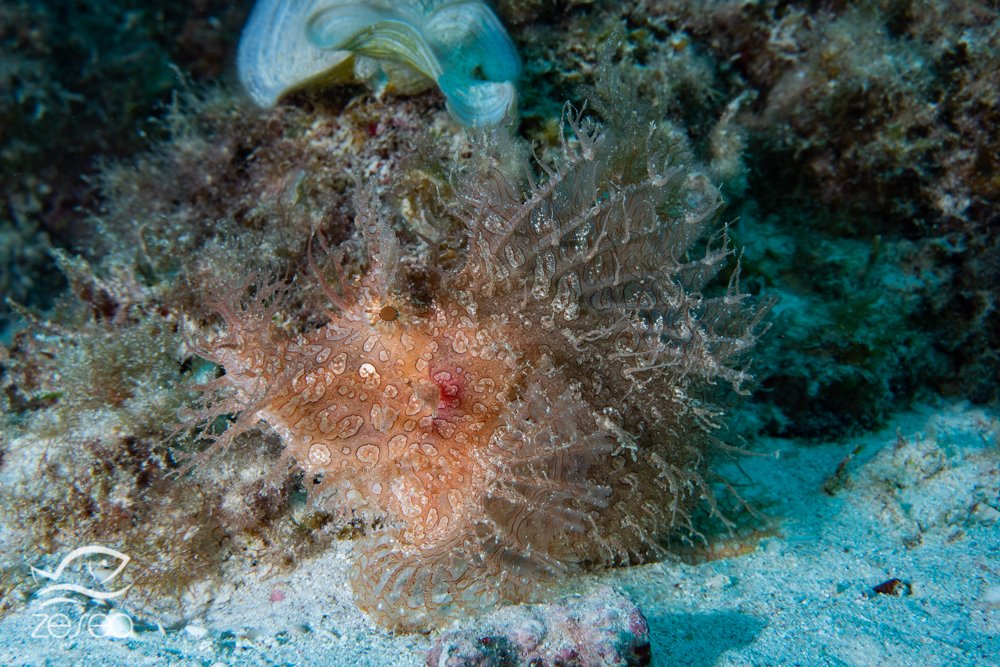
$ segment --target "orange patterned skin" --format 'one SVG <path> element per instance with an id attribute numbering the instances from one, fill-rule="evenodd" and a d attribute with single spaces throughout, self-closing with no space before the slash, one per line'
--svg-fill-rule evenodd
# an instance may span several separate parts
<path id="1" fill-rule="evenodd" d="M 658 553 L 663 540 L 686 521 L 691 503 L 710 494 L 699 473 L 720 412 L 707 399 L 719 379 L 739 388 L 749 377 L 732 363 L 752 345 L 762 310 L 753 315 L 733 281 L 719 296 L 707 298 L 700 291 L 731 255 L 723 240 L 690 257 L 719 202 L 705 178 L 679 176 L 680 170 L 654 171 L 653 162 L 629 183 L 607 155 L 606 138 L 568 118 L 578 141 L 563 146 L 563 162 L 524 195 L 495 169 L 471 183 L 467 197 L 468 257 L 454 273 L 425 265 L 438 279 L 417 298 L 396 238 L 371 193 L 359 197 L 357 223 L 366 243 L 369 267 L 355 287 L 323 290 L 335 305 L 327 325 L 293 339 L 270 321 L 280 305 L 277 285 L 255 284 L 249 304 L 215 303 L 227 329 L 201 352 L 227 373 L 207 386 L 206 425 L 225 413 L 241 415 L 215 442 L 217 448 L 262 421 L 283 438 L 285 460 L 292 458 L 336 508 L 365 522 L 369 533 L 359 542 L 351 583 L 360 606 L 383 625 L 402 631 L 422 631 L 471 611 L 533 598 L 561 573 L 587 567 L 640 561 Z"/>
<path id="2" fill-rule="evenodd" d="M 354 510 L 405 518 L 404 540 L 413 543 L 445 539 L 468 523 L 473 508 L 469 503 L 472 483 L 488 474 L 486 463 L 474 455 L 486 448 L 497 429 L 502 409 L 509 401 L 511 367 L 504 360 L 507 353 L 490 340 L 477 340 L 476 329 L 469 317 L 458 317 L 457 311 L 437 308 L 428 316 L 402 316 L 389 321 L 360 312 L 343 312 L 339 319 L 285 349 L 285 362 L 301 370 L 257 414 L 282 434 L 288 452 L 307 473 L 323 473 L 323 484 L 347 501 Z"/>

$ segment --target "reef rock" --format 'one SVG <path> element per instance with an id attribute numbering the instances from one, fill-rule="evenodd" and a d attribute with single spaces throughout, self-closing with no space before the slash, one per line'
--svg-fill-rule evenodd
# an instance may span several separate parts
<path id="1" fill-rule="evenodd" d="M 627 666 L 649 665 L 651 660 L 648 626 L 642 613 L 633 601 L 620 592 L 608 587 L 602 587 L 583 597 L 573 596 L 555 604 L 507 607 L 485 618 L 479 627 L 444 633 L 427 655 L 427 667 L 494 667 L 518 665 L 571 665 L 581 667 L 616 665 Z"/>

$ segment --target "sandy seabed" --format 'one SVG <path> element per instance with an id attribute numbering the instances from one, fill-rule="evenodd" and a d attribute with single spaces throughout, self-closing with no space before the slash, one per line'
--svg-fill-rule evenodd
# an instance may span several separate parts
<path id="1" fill-rule="evenodd" d="M 724 475 L 740 482 L 740 493 L 769 518 L 767 528 L 733 546 L 734 555 L 697 564 L 666 562 L 611 572 L 576 582 L 576 588 L 606 583 L 624 590 L 640 605 L 650 623 L 653 665 L 1000 665 L 1000 414 L 955 402 L 900 415 L 879 432 L 825 444 L 765 438 L 752 446 L 761 455 L 744 458 Z M 351 544 L 345 543 L 283 576 L 227 582 L 203 593 L 211 599 L 203 616 L 181 629 L 164 631 L 151 619 L 135 619 L 131 638 L 94 637 L 79 625 L 53 633 L 42 621 L 53 611 L 36 601 L 0 622 L 0 665 L 98 665 L 102 667 L 262 665 L 422 665 L 435 636 L 396 636 L 373 627 L 354 605 L 346 577 Z M 897 578 L 896 595 L 875 592 L 874 587 Z M 81 611 L 66 611 L 78 623 Z"/>

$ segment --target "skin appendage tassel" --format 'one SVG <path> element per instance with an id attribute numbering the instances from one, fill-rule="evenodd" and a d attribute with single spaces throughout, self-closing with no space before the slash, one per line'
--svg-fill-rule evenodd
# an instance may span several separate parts
<path id="1" fill-rule="evenodd" d="M 689 530 L 688 510 L 699 497 L 711 497 L 700 472 L 721 412 L 711 404 L 721 379 L 740 391 L 749 376 L 734 363 L 751 348 L 763 309 L 750 309 L 734 278 L 713 297 L 700 293 L 731 257 L 724 234 L 703 240 L 720 199 L 706 178 L 675 168 L 658 171 L 651 145 L 633 147 L 568 113 L 571 135 L 557 164 L 543 166 L 547 178 L 524 189 L 494 168 L 469 179 L 463 202 L 468 235 L 464 265 L 446 271 L 428 258 L 419 275 L 435 275 L 415 295 L 413 271 L 374 196 L 360 194 L 356 222 L 367 247 L 367 269 L 359 280 L 322 286 L 333 305 L 327 325 L 295 337 L 271 322 L 281 302 L 279 285 L 258 281 L 239 296 L 213 304 L 227 326 L 200 351 L 226 371 L 207 386 L 202 435 L 218 448 L 264 421 L 285 444 L 283 463 L 293 459 L 319 494 L 346 516 L 361 517 L 369 528 L 359 544 L 351 582 L 359 605 L 379 623 L 400 631 L 424 631 L 467 612 L 534 599 L 562 574 L 585 568 L 636 562 L 658 555 L 668 536 Z M 239 414 L 224 434 L 208 435 L 220 416 Z"/>

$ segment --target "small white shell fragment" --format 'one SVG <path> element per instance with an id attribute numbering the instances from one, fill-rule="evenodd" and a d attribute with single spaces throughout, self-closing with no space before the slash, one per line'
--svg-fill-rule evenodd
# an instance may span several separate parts
<path id="1" fill-rule="evenodd" d="M 202 626 L 194 624 L 190 624 L 185 626 L 184 630 L 188 634 L 195 639 L 200 639 L 204 637 L 208 634 L 208 629 Z"/>
<path id="2" fill-rule="evenodd" d="M 463 124 L 476 126 L 494 125 L 515 113 L 516 95 L 514 83 L 521 69 L 514 46 L 496 15 L 479 0 L 368 0 L 258 0 L 244 30 L 239 47 L 238 68 L 240 79 L 250 96 L 261 106 L 270 106 L 287 93 L 306 87 L 362 78 L 382 90 L 412 94 L 436 83 L 445 95 L 450 113 Z"/>

